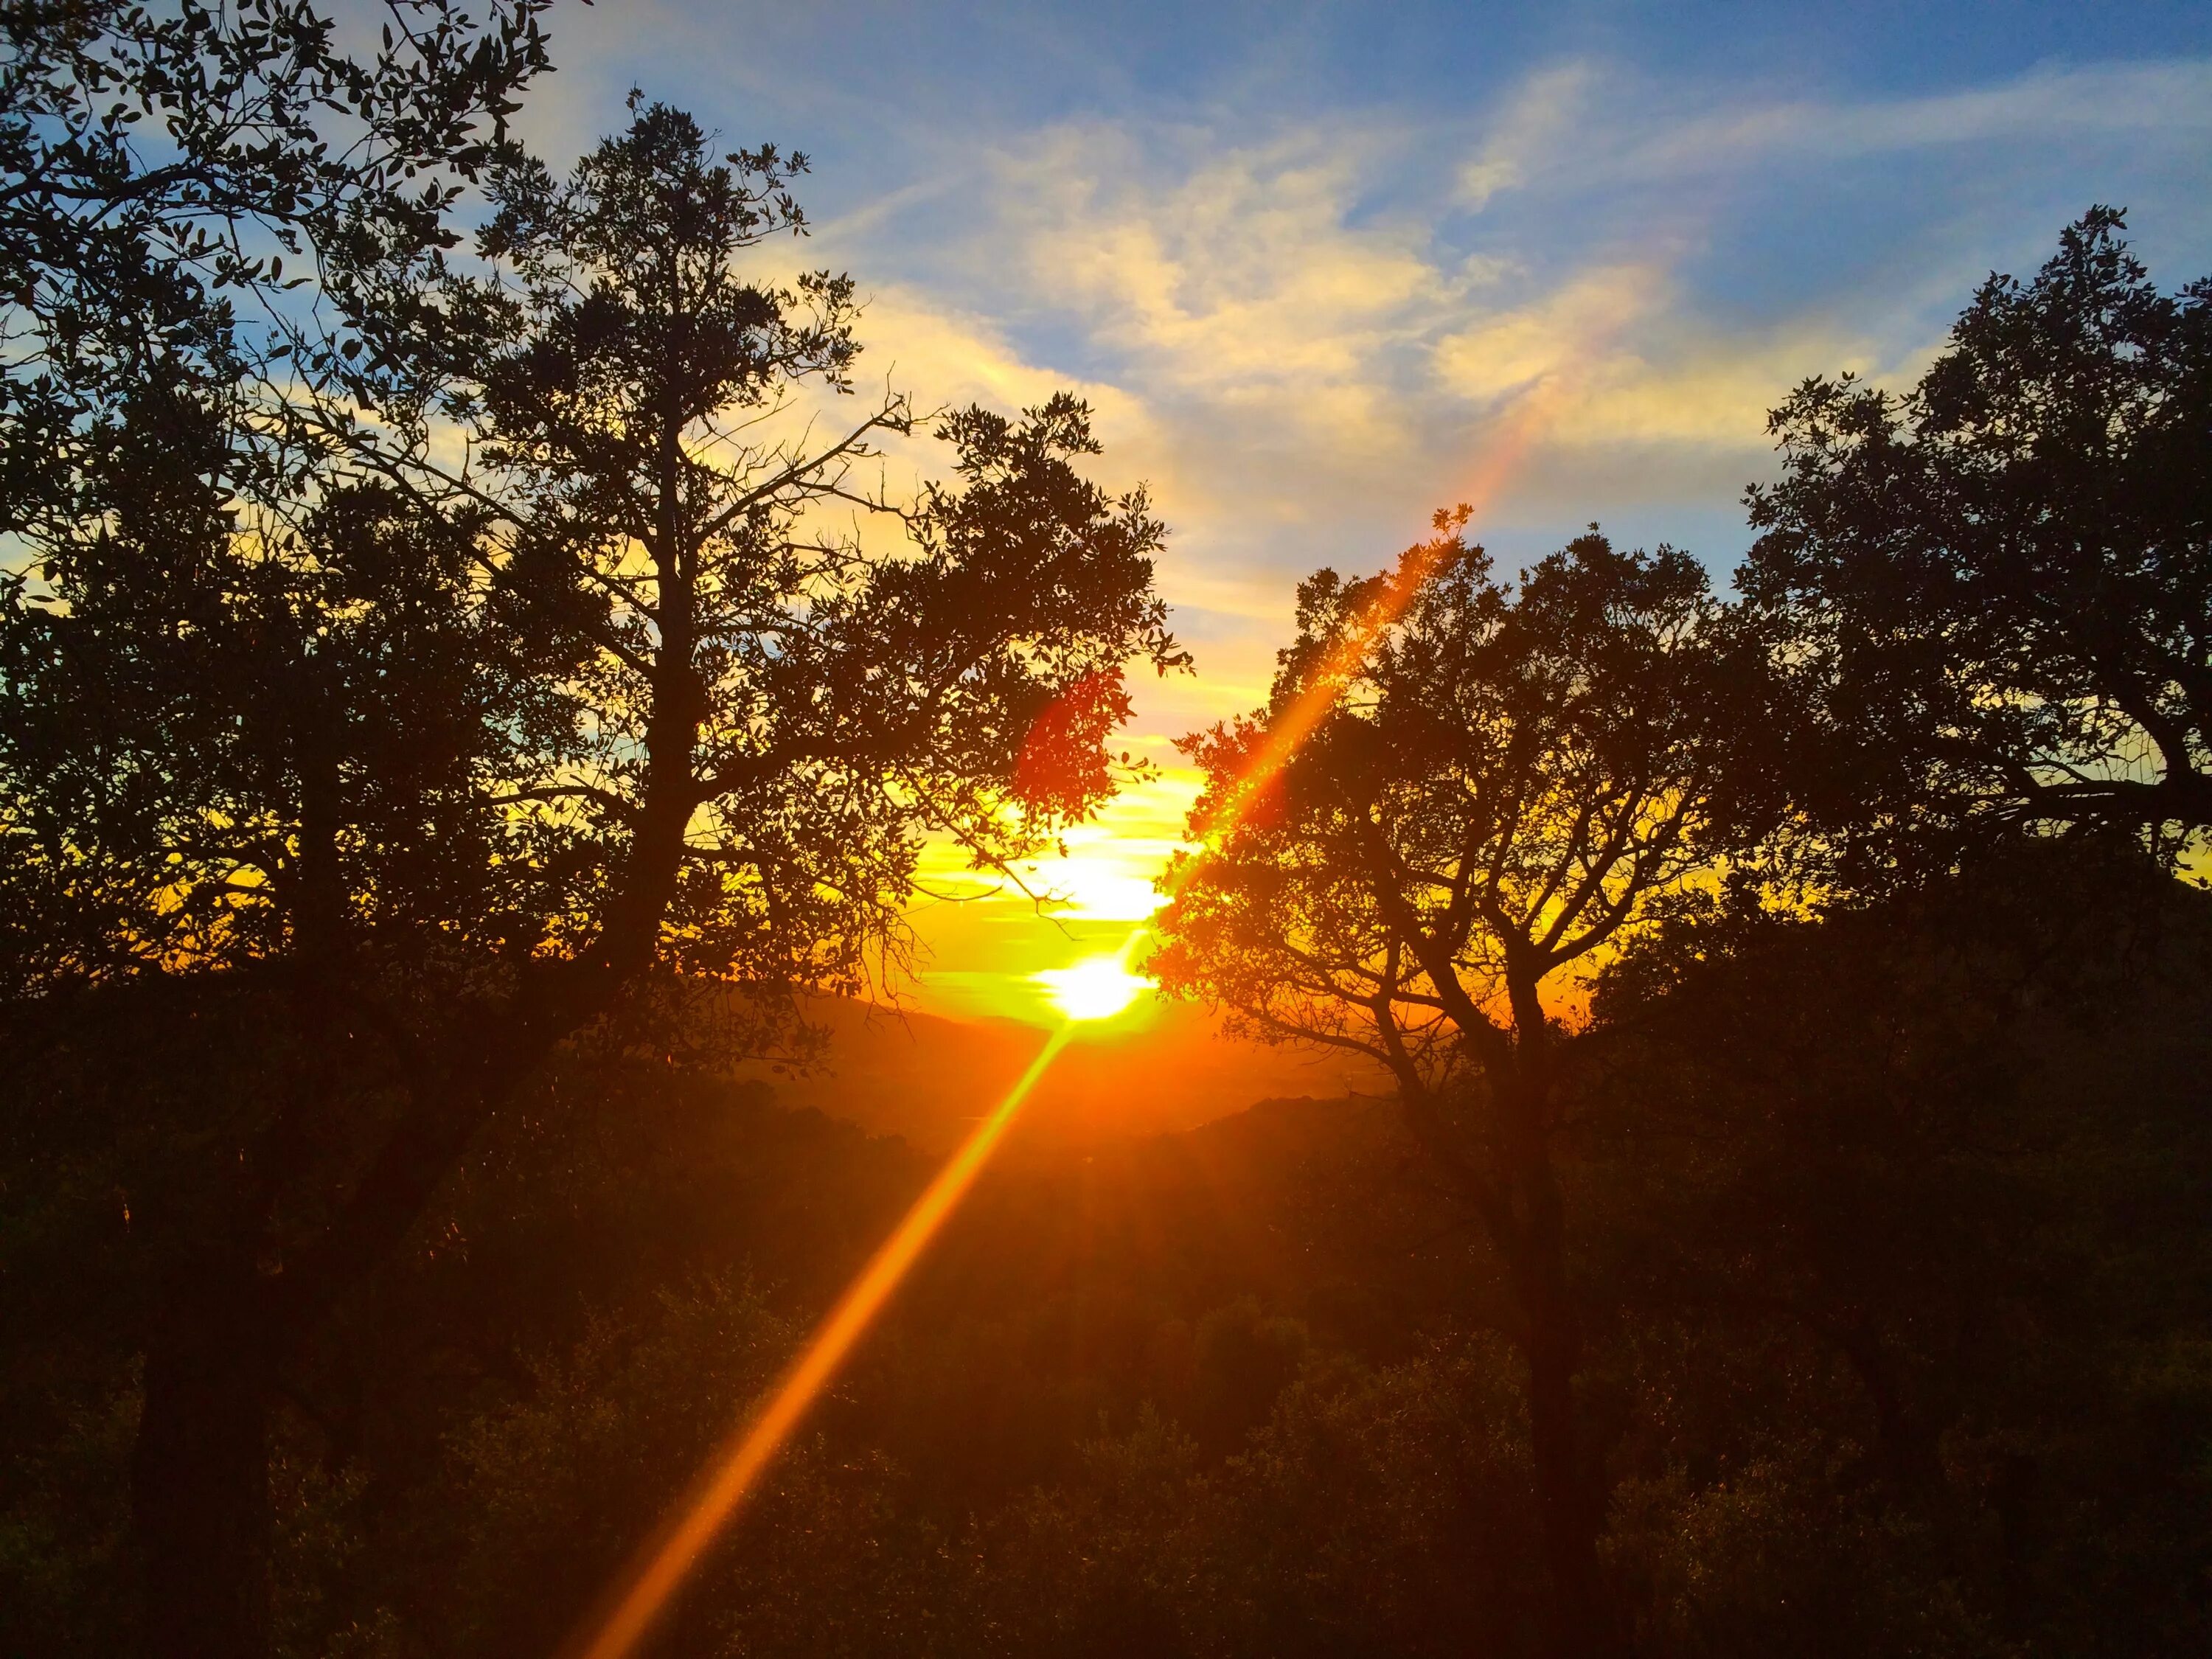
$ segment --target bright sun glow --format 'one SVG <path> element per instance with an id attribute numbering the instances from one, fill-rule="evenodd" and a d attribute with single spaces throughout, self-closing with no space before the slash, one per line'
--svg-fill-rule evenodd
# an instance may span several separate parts
<path id="1" fill-rule="evenodd" d="M 1150 982 L 1127 970 L 1119 952 L 1087 958 L 1067 968 L 1042 971 L 1032 977 L 1042 986 L 1057 1010 L 1069 1021 L 1094 1021 L 1109 1018 L 1125 1011 Z"/>

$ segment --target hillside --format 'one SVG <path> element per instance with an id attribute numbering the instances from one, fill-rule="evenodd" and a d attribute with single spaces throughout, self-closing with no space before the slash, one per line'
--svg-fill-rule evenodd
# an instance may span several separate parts
<path id="1" fill-rule="evenodd" d="M 1221 1036 L 1214 1018 L 1194 1007 L 1173 1006 L 1146 1011 L 1140 1020 L 1079 1035 L 1037 1086 L 1024 1112 L 1022 1136 L 1087 1144 L 1107 1137 L 1188 1129 L 1269 1098 L 1381 1091 L 1389 1086 L 1382 1072 L 1341 1056 L 1280 1048 Z M 759 1064 L 739 1069 L 739 1078 L 772 1082 L 778 1103 L 795 1108 L 812 1107 L 877 1134 L 896 1134 L 926 1152 L 946 1151 L 999 1103 L 1046 1039 L 1036 1027 L 1002 1019 L 963 1020 L 824 998 L 810 1006 L 808 1016 L 831 1031 L 827 1064 L 805 1076 L 781 1075 Z"/>

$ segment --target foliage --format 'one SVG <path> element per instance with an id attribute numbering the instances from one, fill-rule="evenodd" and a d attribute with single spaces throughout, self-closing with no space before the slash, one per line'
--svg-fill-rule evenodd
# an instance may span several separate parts
<path id="1" fill-rule="evenodd" d="M 2203 1404 L 2148 1410 L 2144 1380 L 2200 1326 L 2212 1277 L 2189 1196 L 2212 1168 L 2203 1121 L 2205 912 L 2202 898 L 2136 854 L 2113 862 L 2092 842 L 2032 843 L 1912 898 L 1812 923 L 1711 908 L 1615 967 L 1601 992 L 1585 1180 L 1607 1249 L 1595 1270 L 1623 1297 L 1625 1322 L 1680 1321 L 1680 1334 L 1646 1347 L 1651 1421 L 1629 1437 L 1611 1549 L 1668 1612 L 1689 1651 L 2186 1651 L 2209 1611 L 2179 1561 L 2202 1559 Z M 1730 1376 L 1713 1356 L 1740 1349 L 1769 1375 Z M 1693 1578 L 1735 1548 L 1756 1552 L 1711 1585 Z M 1686 1468 L 1680 1447 L 1702 1442 L 1722 1461 Z M 2128 1615 L 2104 1599 L 2125 1578 Z"/>
<path id="2" fill-rule="evenodd" d="M 1908 915 L 1835 923 L 1686 923 L 1617 971 L 1571 1083 L 1580 1151 L 1565 1170 L 1586 1310 L 1583 1409 L 1613 1486 L 1601 1560 L 1641 1654 L 2168 1654 L 2201 1649 L 2211 1397 L 2202 1339 L 2212 1294 L 2196 1195 L 2205 1178 L 2202 926 L 2186 904 L 2139 943 L 2157 965 L 2113 979 L 2122 950 L 2059 981 L 1945 970 L 1943 935 Z M 689 1595 L 669 1635 L 673 1650 L 766 1654 L 1177 1652 L 1210 1656 L 1540 1651 L 1544 1612 L 1523 1366 L 1510 1341 L 1474 1326 L 1498 1308 L 1487 1250 L 1445 1240 L 1443 1273 L 1379 1330 L 1335 1317 L 1347 1259 L 1379 1293 L 1414 1280 L 1424 1166 L 1403 1132 L 1372 1154 L 1353 1103 L 1304 1102 L 1253 1114 L 1285 1143 L 1262 1160 L 1255 1122 L 1235 1117 L 1148 1147 L 1109 1181 L 1091 1149 L 1035 1154 L 994 1170 Z M 389 1267 L 294 1370 L 276 1441 L 276 1624 L 289 1652 L 416 1656 L 544 1650 L 925 1179 L 926 1159 L 655 1058 L 578 1055 L 549 1071 L 472 1153 L 414 1254 Z M 44 1620 L 38 1650 L 112 1651 L 125 1607 L 118 1528 L 137 1382 L 127 1342 L 92 1346 L 101 1308 L 80 1309 L 76 1346 L 15 1302 L 8 1320 L 9 1615 Z M 2045 961 L 2051 890 L 2081 894 L 2060 961 L 2113 911 L 2113 875 L 2043 864 L 1932 911 L 1985 963 Z M 1925 1485 L 1889 1454 L 1869 1374 L 1837 1337 L 1870 1315 L 1905 1427 L 1933 1452 Z M 1942 1059 L 2006 1023 L 2033 1033 L 2009 1079 Z M 1342 1171 L 1371 1156 L 1379 1188 L 1357 1206 Z M 116 1289 L 64 1271 L 79 1303 Z M 1243 1190 L 1192 1175 L 1257 1168 Z"/>
<path id="3" fill-rule="evenodd" d="M 1221 843 L 1178 866 L 1155 969 L 1170 992 L 1214 999 L 1256 1034 L 1359 1046 L 1423 1093 L 1448 1096 L 1468 1071 L 1496 1066 L 1513 1030 L 1534 1045 L 1545 1022 L 1529 1001 L 1539 984 L 1646 921 L 1665 895 L 1716 858 L 1732 716 L 1742 698 L 1729 684 L 1718 611 L 1696 562 L 1675 550 L 1624 555 L 1593 532 L 1510 584 L 1440 516 L 1441 543 L 1408 553 L 1404 613 L 1368 640 L 1359 633 L 1395 580 L 1386 575 L 1349 584 L 1325 570 L 1301 586 L 1297 641 L 1285 649 L 1268 709 L 1193 741 L 1209 787 L 1192 820 L 1203 825 L 1243 784 L 1268 724 L 1349 646 L 1359 659 L 1334 708 Z"/>
<path id="4" fill-rule="evenodd" d="M 125 0 L 38 0 L 9 9 L 0 40 L 0 287 L 7 308 L 0 351 L 0 526 L 46 538 L 107 506 L 91 485 L 122 412 L 141 398 L 213 404 L 231 412 L 201 471 L 219 489 L 283 489 L 306 459 L 289 445 L 288 381 L 371 384 L 362 347 L 369 293 L 454 242 L 447 211 L 507 148 L 506 123 L 529 82 L 549 70 L 540 0 L 495 0 L 479 19 L 447 0 L 397 0 L 377 47 L 364 56 L 345 49 L 337 21 L 305 0 L 146 7 Z"/>
<path id="5" fill-rule="evenodd" d="M 2212 535 L 2208 530 L 2208 433 L 2212 433 L 2212 283 L 2162 295 L 2121 239 L 2121 214 L 2100 206 L 2064 231 L 2059 251 L 2029 283 L 1993 274 L 1955 324 L 1948 349 L 1909 393 L 1893 394 L 1844 378 L 1808 380 L 1771 417 L 1786 463 L 1781 483 L 1750 491 L 1751 523 L 1762 532 L 1739 578 L 1754 614 L 1804 693 L 1810 773 L 1800 786 L 1816 820 L 1846 845 L 1850 880 L 1880 884 L 1888 866 L 1948 862 L 1960 842 L 2014 827 L 2115 827 L 2176 858 L 2212 823 Z"/>
<path id="6" fill-rule="evenodd" d="M 1718 1481 L 1698 1487 L 1676 1474 L 1658 1482 L 1629 1482 L 1617 1498 L 1617 1521 L 1608 1549 L 1616 1567 L 1644 1579 L 1650 1600 L 1644 1642 L 1650 1650 L 1692 1659 L 1777 1653 L 1960 1659 L 2012 1652 L 1941 1571 L 1941 1556 L 1926 1522 L 1868 1503 L 1865 1492 L 1838 1492 L 1819 1446 L 1754 1460 Z"/>
<path id="7" fill-rule="evenodd" d="M 1635 940 L 1750 837 L 1746 732 L 1764 680 L 1695 562 L 1676 550 L 1620 554 L 1595 529 L 1507 586 L 1460 536 L 1465 512 L 1437 515 L 1437 541 L 1410 550 L 1395 574 L 1347 585 L 1324 570 L 1301 587 L 1298 640 L 1284 652 L 1268 710 L 1190 743 L 1208 778 L 1192 828 L 1224 821 L 1217 842 L 1178 865 L 1153 966 L 1165 991 L 1224 1005 L 1239 1026 L 1273 1039 L 1336 1045 L 1370 1053 L 1394 1073 L 1407 1121 L 1437 1171 L 1482 1224 L 1514 1294 L 1516 1337 L 1529 1365 L 1529 1401 L 1559 1652 L 1607 1651 L 1594 1581 L 1598 1508 L 1573 1391 L 1580 1338 L 1554 1146 L 1564 1126 L 1553 975 Z M 1314 693 L 1334 694 L 1328 711 L 1244 811 L 1274 723 Z"/>
<path id="8" fill-rule="evenodd" d="M 853 988 L 903 960 L 902 910 L 923 836 L 949 832 L 999 866 L 1095 808 L 1117 781 L 1103 743 L 1128 706 L 1120 674 L 1130 656 L 1179 663 L 1150 580 L 1162 532 L 1138 493 L 1111 499 L 1070 464 L 1096 450 L 1083 406 L 1063 396 L 1014 421 L 970 410 L 945 421 L 957 476 L 909 504 L 857 496 L 847 483 L 874 434 L 914 425 L 896 396 L 823 449 L 738 435 L 810 380 L 842 391 L 854 354 L 850 280 L 818 274 L 783 292 L 744 281 L 738 256 L 804 221 L 785 186 L 805 162 L 766 150 L 714 164 L 689 117 L 653 106 L 558 186 L 511 145 L 471 137 L 539 58 L 532 9 L 498 15 L 479 45 L 455 14 L 445 33 L 384 49 L 388 85 L 330 56 L 331 23 L 307 10 L 186 11 L 174 27 L 134 11 L 48 18 L 55 86 L 137 88 L 147 107 L 197 96 L 176 65 L 214 53 L 230 76 L 172 136 L 190 152 L 166 172 L 115 134 L 57 139 L 32 106 L 16 140 L 60 146 L 10 201 L 47 190 L 57 229 L 26 294 L 107 303 L 114 340 L 180 295 L 205 327 L 175 374 L 81 370 L 69 329 L 31 311 L 22 383 L 66 404 L 58 483 L 16 520 L 29 552 L 0 588 L 0 893 L 9 901 L 0 956 L 33 1100 L 78 1085 L 112 1096 L 145 1060 L 120 1009 L 167 1003 L 183 1019 L 231 1018 L 217 1088 L 157 1087 L 105 1121 L 148 1129 L 163 1159 L 119 1141 L 86 1160 L 140 1198 L 146 1381 L 134 1498 L 149 1595 L 177 1609 L 190 1650 L 229 1653 L 264 1643 L 270 1401 L 343 1302 L 406 1244 L 475 1135 L 571 1039 L 634 1043 L 711 981 L 753 993 L 717 1002 L 739 1048 L 786 1040 L 797 989 Z M 216 287 L 287 294 L 277 266 L 198 239 L 198 216 L 319 250 L 315 289 L 246 337 Z M 114 228 L 161 290 L 105 289 L 68 262 Z M 903 546 L 828 535 L 805 513 L 830 502 L 862 505 L 904 530 Z M 481 176 L 493 206 L 469 271 L 447 258 L 461 184 Z M 368 125 L 338 149 L 318 148 L 324 119 Z M 455 433 L 473 447 L 459 471 L 439 464 Z M 422 52 L 446 79 L 407 78 Z"/>

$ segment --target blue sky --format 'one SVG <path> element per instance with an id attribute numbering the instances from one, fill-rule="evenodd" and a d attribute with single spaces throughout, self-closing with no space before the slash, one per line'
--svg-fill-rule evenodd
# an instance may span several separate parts
<path id="1" fill-rule="evenodd" d="M 556 15 L 556 75 L 529 113 L 535 141 L 561 161 L 621 120 L 628 88 L 686 106 L 733 144 L 772 139 L 815 159 L 804 198 L 817 228 L 804 258 L 852 270 L 870 298 L 867 364 L 932 404 L 1030 402 L 1065 384 L 1091 398 L 1108 448 L 1103 479 L 1148 479 L 1175 539 L 1160 575 L 1200 674 L 1146 692 L 1135 735 L 1149 745 L 1255 702 L 1299 579 L 1319 564 L 1373 569 L 1421 532 L 1431 507 L 1477 494 L 1480 534 L 1510 565 L 1597 520 L 1622 541 L 1686 545 L 1723 577 L 1744 548 L 1741 487 L 1771 470 L 1762 414 L 1804 375 L 1849 368 L 1899 384 L 1918 372 L 1981 276 L 2035 268 L 2064 223 L 2095 201 L 2125 204 L 2137 247 L 2168 287 L 2212 272 L 2212 6 L 2167 4 L 1528 5 L 739 4 L 695 0 L 605 0 Z"/>
<path id="2" fill-rule="evenodd" d="M 805 196 L 818 229 L 806 256 L 851 269 L 872 296 L 872 361 L 929 401 L 1017 401 L 1066 383 L 1092 395 L 1111 448 L 1101 476 L 1147 477 L 1177 535 L 1164 576 L 1203 672 L 1147 709 L 1160 729 L 1250 701 L 1298 575 L 1319 563 L 1379 564 L 1457 492 L 1495 423 L 1542 383 L 1556 412 L 1480 521 L 1493 548 L 1525 557 L 1595 518 L 1629 541 L 1675 540 L 1725 572 L 1744 544 L 1737 496 L 1769 465 L 1759 412 L 1804 374 L 1846 367 L 1899 379 L 1923 363 L 1975 282 L 1990 269 L 2032 270 L 2066 221 L 2094 200 L 2127 204 L 2138 246 L 2169 283 L 2212 270 L 2212 9 L 2201 5 L 773 5 L 610 0 L 556 16 L 557 76 L 532 113 L 540 144 L 557 155 L 618 122 L 629 86 L 686 105 L 733 143 L 772 138 L 816 159 Z"/>

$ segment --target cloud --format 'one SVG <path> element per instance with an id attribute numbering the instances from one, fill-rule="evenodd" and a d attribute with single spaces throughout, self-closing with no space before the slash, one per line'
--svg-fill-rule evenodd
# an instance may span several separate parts
<path id="1" fill-rule="evenodd" d="M 1527 305 L 1486 314 L 1439 340 L 1432 357 L 1441 380 L 1459 396 L 1490 403 L 1540 383 L 1586 377 L 1598 355 L 1670 299 L 1666 272 L 1650 264 L 1625 264 L 1585 270 Z"/>
<path id="2" fill-rule="evenodd" d="M 1531 174 L 1559 153 L 1572 124 L 1583 114 L 1589 91 L 1597 77 L 1591 65 L 1575 62 L 1532 75 L 1507 102 L 1481 148 L 1462 166 L 1458 175 L 1459 199 L 1468 208 L 1480 211 L 1496 193 L 1524 185 Z"/>
<path id="3" fill-rule="evenodd" d="M 1085 378 L 1032 361 L 991 321 L 906 283 L 875 285 L 867 291 L 860 331 L 866 344 L 865 358 L 872 371 L 913 391 L 923 407 L 952 407 L 974 403 L 1006 410 L 1035 405 L 1057 390 L 1073 390 L 1091 403 L 1102 424 L 1127 441 L 1142 431 L 1146 417 L 1141 401 L 1112 381 Z"/>
<path id="4" fill-rule="evenodd" d="M 1733 459 L 1765 451 L 1766 412 L 1808 374 L 1843 371 L 1899 379 L 1917 374 L 1927 347 L 1901 355 L 1825 317 L 1799 317 L 1765 329 L 1723 329 L 1698 321 L 1685 303 L 1679 279 L 1660 264 L 1629 263 L 1585 270 L 1528 305 L 1482 316 L 1439 343 L 1434 358 L 1438 381 L 1450 394 L 1491 409 L 1541 386 L 1550 404 L 1546 445 L 1579 453 L 1632 445 L 1702 448 Z"/>
<path id="5" fill-rule="evenodd" d="M 1309 131 L 1260 143 L 1223 147 L 1201 129 L 1148 133 L 1111 123 L 1060 126 L 994 154 L 972 192 L 990 205 L 931 289 L 901 288 L 870 314 L 871 353 L 921 368 L 930 398 L 948 385 L 993 379 L 1018 392 L 1057 381 L 1075 383 L 1099 406 L 1109 477 L 1145 476 L 1176 534 L 1163 574 L 1173 599 L 1218 617 L 1281 620 L 1293 580 L 1384 501 L 1421 500 L 1432 435 L 1423 429 L 1435 398 L 1425 362 L 1430 343 L 1465 314 L 1469 297 L 1500 279 L 1498 262 L 1438 251 L 1421 216 L 1364 213 L 1364 192 L 1389 163 L 1388 140 L 1345 131 Z M 1233 679 L 1262 684 L 1237 646 Z"/>
<path id="6" fill-rule="evenodd" d="M 1068 119 L 955 149 L 918 137 L 916 174 L 822 233 L 811 253 L 900 280 L 876 286 L 866 331 L 872 356 L 928 401 L 1021 404 L 1066 384 L 1092 400 L 1107 446 L 1101 479 L 1147 478 L 1174 534 L 1161 578 L 1200 653 L 1204 680 L 1147 692 L 1147 726 L 1174 732 L 1252 700 L 1285 628 L 1295 580 L 1320 563 L 1375 568 L 1421 531 L 1431 506 L 1480 494 L 1486 521 L 1540 538 L 1588 520 L 1691 511 L 1704 532 L 1730 521 L 1742 483 L 1771 465 L 1765 414 L 1805 375 L 1849 368 L 1896 381 L 1924 364 L 1972 281 L 1999 254 L 1954 197 L 1922 214 L 1912 181 L 1961 143 L 2004 143 L 2007 176 L 2075 180 L 2081 134 L 2139 132 L 2197 150 L 2212 116 L 2212 64 L 2122 64 L 2045 70 L 1995 85 L 1905 99 L 1777 99 L 1745 88 L 1664 84 L 1592 59 L 1528 74 L 1485 115 L 1326 112 L 1237 121 L 1195 106 Z M 1881 278 L 1853 284 L 1761 222 L 1774 205 L 1820 203 L 1856 157 L 1894 155 L 1894 202 L 1846 232 Z M 2085 200 L 2125 191 L 2107 167 Z"/>
<path id="7" fill-rule="evenodd" d="M 1350 413 L 1341 392 L 1369 390 L 1380 357 L 1487 274 L 1480 264 L 1455 270 L 1438 264 L 1418 219 L 1355 223 L 1361 195 L 1378 160 L 1376 141 L 1347 132 L 1298 133 L 1269 143 L 1208 154 L 1200 134 L 1189 134 L 1164 168 L 1125 131 L 1087 125 L 1000 157 L 993 183 L 1030 296 L 1079 314 L 1091 342 L 1115 352 L 1162 392 L 1236 398 L 1292 386 L 1324 399 L 1316 415 L 1333 428 Z"/>
<path id="8" fill-rule="evenodd" d="M 2084 135 L 2156 132 L 2170 139 L 2212 130 L 2212 61 L 2186 60 L 2045 69 L 2002 85 L 1907 99 L 1852 102 L 1804 100 L 1749 104 L 1682 122 L 1650 135 L 1619 159 L 1639 177 L 1677 178 L 1714 165 L 1771 167 L 1788 161 L 1823 162 L 1927 148 L 2019 139 L 2041 146 Z"/>

